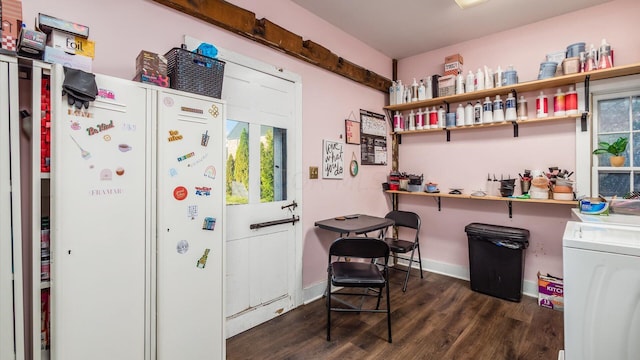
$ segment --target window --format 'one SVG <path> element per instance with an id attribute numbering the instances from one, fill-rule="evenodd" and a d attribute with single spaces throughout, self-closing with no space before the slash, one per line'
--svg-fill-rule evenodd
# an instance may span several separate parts
<path id="1" fill-rule="evenodd" d="M 631 191 L 640 191 L 640 89 L 630 91 L 602 94 L 593 94 L 593 122 L 592 149 L 597 148 L 599 142 L 611 143 L 620 137 L 628 137 L 629 143 L 626 151 L 623 155 L 626 162 L 620 167 L 612 167 L 609 162 L 610 154 L 602 154 L 593 157 L 592 172 L 592 194 L 598 194 L 608 197 L 616 196 L 623 197 Z"/>
<path id="2" fill-rule="evenodd" d="M 274 127 L 262 125 L 261 128 L 260 151 L 260 196 L 261 202 L 269 202 L 287 200 L 286 187 L 286 129 L 282 129 Z"/>
<path id="3" fill-rule="evenodd" d="M 227 120 L 226 125 L 227 132 L 226 149 L 226 201 L 228 205 L 241 204 L 247 204 L 249 201 L 249 124 L 245 122 L 241 122 L 233 120 Z"/>

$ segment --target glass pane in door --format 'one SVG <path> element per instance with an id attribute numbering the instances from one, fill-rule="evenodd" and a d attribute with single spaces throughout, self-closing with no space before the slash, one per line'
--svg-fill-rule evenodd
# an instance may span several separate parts
<path id="1" fill-rule="evenodd" d="M 287 184 L 286 178 L 287 172 L 286 135 L 286 129 L 262 125 L 261 128 L 260 151 L 260 196 L 261 202 L 269 202 L 287 200 L 286 186 Z"/>
<path id="2" fill-rule="evenodd" d="M 232 120 L 227 120 L 226 125 L 227 136 L 226 145 L 226 177 L 225 181 L 226 187 L 226 201 L 228 205 L 241 204 L 247 204 L 249 201 L 249 123 Z"/>

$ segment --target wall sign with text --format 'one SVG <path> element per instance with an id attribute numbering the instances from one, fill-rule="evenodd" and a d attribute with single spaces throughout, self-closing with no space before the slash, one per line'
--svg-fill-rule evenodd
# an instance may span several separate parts
<path id="1" fill-rule="evenodd" d="M 384 115 L 370 112 L 362 109 L 360 110 L 361 126 L 360 132 L 361 136 L 361 165 L 387 165 L 387 126 Z"/>
<path id="2" fill-rule="evenodd" d="M 342 179 L 344 175 L 344 155 L 343 151 L 344 143 L 327 140 L 323 140 L 322 165 L 322 177 L 326 179 Z"/>

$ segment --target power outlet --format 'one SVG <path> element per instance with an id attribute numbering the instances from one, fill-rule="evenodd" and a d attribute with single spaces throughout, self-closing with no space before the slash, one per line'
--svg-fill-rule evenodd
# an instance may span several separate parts
<path id="1" fill-rule="evenodd" d="M 318 167 L 316 166 L 310 166 L 309 169 L 309 179 L 318 179 Z"/>

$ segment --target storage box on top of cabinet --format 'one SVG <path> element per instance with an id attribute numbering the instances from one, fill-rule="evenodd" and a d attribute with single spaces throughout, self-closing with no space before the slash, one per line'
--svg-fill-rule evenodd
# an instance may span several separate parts
<path id="1" fill-rule="evenodd" d="M 205 56 L 201 54 L 195 53 L 179 48 L 174 48 L 165 54 L 168 62 L 168 72 L 171 88 L 216 98 L 221 98 L 221 94 L 224 72 L 225 62 L 220 60 Z"/>

